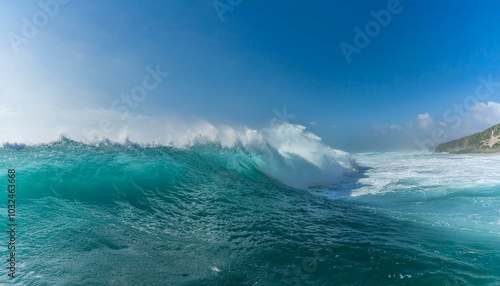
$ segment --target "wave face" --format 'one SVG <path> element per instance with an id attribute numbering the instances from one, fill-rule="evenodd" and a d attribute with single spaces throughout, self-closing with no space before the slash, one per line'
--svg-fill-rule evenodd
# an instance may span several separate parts
<path id="1" fill-rule="evenodd" d="M 253 169 L 292 188 L 301 189 L 306 189 L 310 187 L 324 187 L 333 186 L 350 180 L 357 172 L 357 165 L 348 153 L 330 148 L 322 143 L 320 138 L 313 134 L 305 131 L 305 127 L 286 123 L 281 123 L 259 131 L 248 129 L 239 132 L 230 128 L 218 129 L 211 125 L 205 126 L 205 132 L 186 132 L 174 140 L 170 140 L 168 144 L 156 142 L 150 143 L 135 143 L 126 138 L 120 143 L 102 137 L 92 141 L 86 140 L 82 141 L 80 145 L 71 139 L 64 137 L 57 141 L 46 144 L 38 144 L 38 150 L 50 148 L 51 151 L 66 146 L 77 146 L 85 149 L 85 145 L 104 147 L 173 147 L 170 149 L 183 149 L 189 148 L 195 153 L 205 149 L 204 156 L 209 160 L 224 161 L 227 168 L 232 168 L 243 172 Z M 2 144 L 4 149 L 21 149 L 29 146 L 21 143 L 7 143 Z M 161 160 L 163 158 L 152 158 Z M 201 170 L 209 172 L 211 170 Z"/>
<path id="2" fill-rule="evenodd" d="M 1 170 L 14 167 L 17 173 L 18 235 L 18 278 L 11 281 L 16 285 L 362 285 L 494 285 L 500 283 L 500 261 L 498 207 L 500 203 L 500 184 L 495 167 L 485 168 L 480 166 L 499 166 L 500 157 L 457 156 L 435 154 L 354 154 L 359 167 L 348 154 L 323 145 L 317 137 L 294 125 L 281 125 L 261 131 L 248 131 L 225 141 L 201 138 L 183 147 L 143 145 L 130 142 L 118 144 L 106 140 L 87 145 L 67 139 L 40 145 L 6 144 L 0 150 Z M 0 210 L 3 220 L 7 210 L 2 203 Z M 0 253 L 6 255 L 7 247 L 0 245 Z"/>

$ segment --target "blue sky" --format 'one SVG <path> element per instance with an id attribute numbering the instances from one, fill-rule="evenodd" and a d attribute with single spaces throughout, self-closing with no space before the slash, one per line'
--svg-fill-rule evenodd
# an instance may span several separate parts
<path id="1" fill-rule="evenodd" d="M 286 111 L 296 116 L 287 119 L 292 123 L 304 125 L 331 146 L 350 151 L 418 149 L 415 140 L 425 141 L 442 129 L 445 135 L 431 140 L 436 143 L 478 131 L 500 122 L 500 87 L 488 97 L 474 101 L 475 90 L 481 82 L 478 77 L 500 81 L 500 22 L 498 16 L 500 1 L 419 1 L 415 0 L 365 1 L 278 1 L 222 0 L 218 2 L 197 0 L 175 1 L 8 1 L 0 1 L 1 34 L 0 51 L 0 116 L 3 117 L 4 140 L 27 140 L 28 136 L 15 136 L 27 131 L 41 137 L 49 131 L 66 133 L 77 128 L 88 130 L 97 116 L 120 116 L 111 106 L 142 83 L 150 67 L 169 74 L 140 101 L 135 101 L 131 113 L 121 124 L 131 128 L 142 121 L 161 129 L 161 121 L 189 122 L 203 120 L 215 125 L 244 126 L 258 129 L 266 126 L 276 114 L 273 110 Z M 381 10 L 388 11 L 391 4 L 399 11 L 379 30 L 366 47 L 351 55 L 349 64 L 339 45 L 343 42 L 353 46 L 357 27 L 366 32 L 366 27 Z M 463 105 L 466 98 L 473 100 L 466 113 L 453 122 L 443 120 L 443 115 L 456 104 Z M 36 27 L 36 32 L 26 35 L 26 20 Z M 221 18 L 215 7 L 230 7 Z"/>

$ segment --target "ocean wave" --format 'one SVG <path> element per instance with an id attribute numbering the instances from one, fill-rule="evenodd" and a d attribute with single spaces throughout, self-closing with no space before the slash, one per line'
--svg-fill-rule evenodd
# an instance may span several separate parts
<path id="1" fill-rule="evenodd" d="M 34 144 L 14 143 L 7 142 L 2 145 L 2 149 L 47 148 L 55 148 L 63 146 L 79 148 L 84 147 L 113 148 L 170 148 L 184 150 L 200 150 L 200 146 L 214 146 L 210 152 L 214 152 L 214 156 L 224 156 L 228 166 L 251 166 L 268 177 L 290 187 L 298 189 L 306 189 L 312 187 L 329 187 L 351 179 L 359 171 L 356 163 L 348 153 L 331 148 L 323 143 L 319 137 L 312 133 L 307 131 L 304 126 L 284 123 L 275 124 L 268 128 L 257 130 L 246 128 L 240 131 L 228 127 L 216 128 L 210 124 L 199 132 L 188 130 L 176 140 L 164 141 L 157 140 L 149 142 L 135 142 L 127 137 L 120 141 L 113 141 L 108 138 L 95 138 L 91 140 L 75 140 L 66 135 L 61 135 L 59 139 L 51 142 Z M 240 152 L 230 152 L 236 149 Z"/>

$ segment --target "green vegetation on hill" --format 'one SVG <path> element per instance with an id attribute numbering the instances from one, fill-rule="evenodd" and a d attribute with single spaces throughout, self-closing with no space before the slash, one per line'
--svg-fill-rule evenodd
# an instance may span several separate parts
<path id="1" fill-rule="evenodd" d="M 436 152 L 461 153 L 485 153 L 500 152 L 500 124 L 496 124 L 498 125 L 493 126 L 482 132 L 478 133 L 445 143 L 441 144 L 436 147 Z"/>

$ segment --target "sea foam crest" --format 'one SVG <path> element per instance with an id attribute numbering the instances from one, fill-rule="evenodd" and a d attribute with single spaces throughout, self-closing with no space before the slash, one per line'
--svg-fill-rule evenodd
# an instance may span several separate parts
<path id="1" fill-rule="evenodd" d="M 49 144 L 60 144 L 64 145 L 77 142 L 98 147 L 129 147 L 150 148 L 166 146 L 176 148 L 188 149 L 198 145 L 209 144 L 216 144 L 223 148 L 242 148 L 245 152 L 256 169 L 267 176 L 293 188 L 304 189 L 311 187 L 327 187 L 342 183 L 358 171 L 357 165 L 348 153 L 330 148 L 321 142 L 321 138 L 310 132 L 303 126 L 281 122 L 260 130 L 246 128 L 236 129 L 226 126 L 216 127 L 206 121 L 198 124 L 183 128 L 167 128 L 165 136 L 152 139 L 147 136 L 141 137 L 141 132 L 123 133 L 120 138 L 94 138 L 74 136 L 68 134 L 60 135 L 59 139 Z M 26 147 L 26 144 L 4 143 L 3 148 L 17 149 Z"/>
<path id="2" fill-rule="evenodd" d="M 322 143 L 320 138 L 312 133 L 306 132 L 304 126 L 284 123 L 267 129 L 262 130 L 253 140 L 249 140 L 244 146 L 253 153 L 258 155 L 254 158 L 257 168 L 263 173 L 270 177 L 279 181 L 288 186 L 299 189 L 305 189 L 309 187 L 326 187 L 335 185 L 341 183 L 346 180 L 358 171 L 357 165 L 348 153 L 330 148 Z"/>

